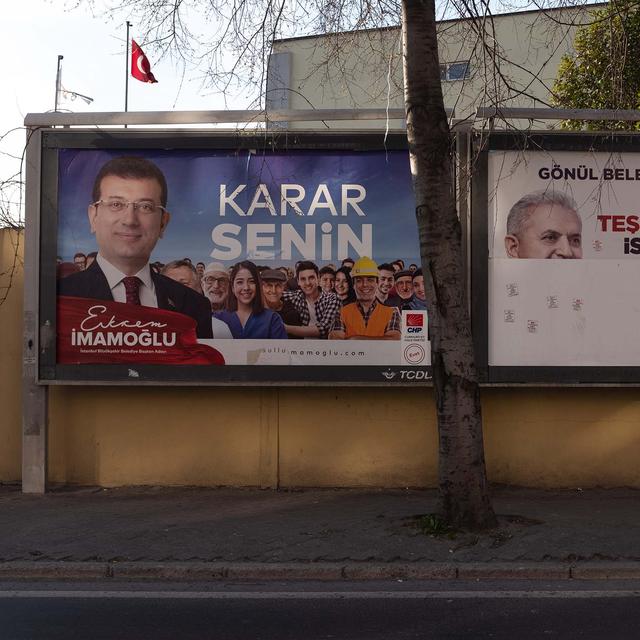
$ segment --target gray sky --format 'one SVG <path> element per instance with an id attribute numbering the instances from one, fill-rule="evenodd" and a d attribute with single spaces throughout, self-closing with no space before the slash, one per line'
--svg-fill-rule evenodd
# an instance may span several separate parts
<path id="1" fill-rule="evenodd" d="M 0 24 L 0 51 L 3 57 L 3 76 L 2 125 L 5 130 L 11 124 L 20 123 L 25 113 L 53 109 L 57 54 L 63 55 L 63 84 L 67 89 L 88 95 L 94 99 L 92 106 L 72 109 L 104 111 L 122 110 L 124 106 L 124 81 L 126 28 L 123 17 L 116 22 L 103 15 L 92 16 L 88 9 L 64 10 L 65 0 L 9 0 L 3 7 L 3 18 Z M 205 96 L 201 90 L 200 73 L 189 69 L 180 88 L 181 72 L 168 60 L 160 62 L 153 59 L 153 53 L 146 51 L 159 84 L 149 85 L 130 78 L 129 110 L 146 110 L 223 108 L 222 100 L 212 95 Z M 140 32 L 133 24 L 131 35 L 144 47 Z"/>
<path id="2" fill-rule="evenodd" d="M 15 127 L 21 127 L 26 113 L 53 111 L 54 105 L 57 56 L 63 54 L 62 83 L 65 89 L 92 97 L 94 101 L 89 107 L 81 100 L 63 103 L 62 107 L 74 111 L 124 111 L 125 45 L 126 33 L 125 16 L 112 21 L 105 15 L 93 16 L 87 8 L 64 10 L 65 0 L 7 0 L 3 4 L 0 25 L 0 54 L 2 61 L 2 99 L 0 103 L 0 135 Z M 129 78 L 129 110 L 200 110 L 225 108 L 222 97 L 201 88 L 201 71 L 188 68 L 183 80 L 182 71 L 169 60 L 157 61 L 151 49 L 145 50 L 158 83 L 151 85 Z M 25 132 L 19 130 L 0 142 L 0 151 L 21 154 Z M 0 156 L 0 177 L 5 177 L 15 170 L 15 164 Z M 144 48 L 140 32 L 133 24 L 131 36 Z M 226 108 L 242 108 L 246 105 L 231 99 Z"/>

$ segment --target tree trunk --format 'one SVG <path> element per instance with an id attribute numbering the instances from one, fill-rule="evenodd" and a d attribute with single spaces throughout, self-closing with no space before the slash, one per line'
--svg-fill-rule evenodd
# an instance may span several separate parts
<path id="1" fill-rule="evenodd" d="M 453 181 L 450 131 L 444 107 L 438 57 L 434 0 L 402 0 L 405 104 L 411 167 L 417 206 L 416 210 L 429 320 L 433 374 L 439 434 L 439 467 L 440 513 L 447 523 L 455 528 L 480 529 L 495 526 L 496 522 L 489 495 L 484 456 L 480 398 L 474 359 L 468 310 L 466 304 L 460 223 L 456 211 Z"/>

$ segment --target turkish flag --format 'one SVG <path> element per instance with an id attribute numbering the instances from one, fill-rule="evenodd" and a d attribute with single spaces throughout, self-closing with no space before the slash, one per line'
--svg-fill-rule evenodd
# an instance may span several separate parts
<path id="1" fill-rule="evenodd" d="M 143 82 L 150 83 L 158 83 L 151 71 L 148 59 L 138 44 L 132 38 L 131 76 Z"/>

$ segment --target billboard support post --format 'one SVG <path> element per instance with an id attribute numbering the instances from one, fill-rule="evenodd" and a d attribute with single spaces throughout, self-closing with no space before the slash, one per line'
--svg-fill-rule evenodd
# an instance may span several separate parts
<path id="1" fill-rule="evenodd" d="M 48 387 L 37 383 L 37 376 L 39 340 L 38 332 L 39 322 L 38 302 L 39 281 L 39 218 L 41 146 L 41 132 L 35 128 L 27 128 L 26 171 L 30 189 L 26 190 L 25 202 L 24 329 L 22 394 L 23 410 L 22 469 L 22 489 L 24 493 L 44 493 L 46 488 L 47 463 Z"/>

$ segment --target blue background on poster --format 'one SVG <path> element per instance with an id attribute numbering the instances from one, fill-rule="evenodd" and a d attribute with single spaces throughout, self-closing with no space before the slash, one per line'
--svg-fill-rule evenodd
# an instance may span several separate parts
<path id="1" fill-rule="evenodd" d="M 165 236 L 157 244 L 151 259 L 163 262 L 188 257 L 194 262 L 223 261 L 227 266 L 247 257 L 257 263 L 273 266 L 292 265 L 299 259 L 312 259 L 320 266 L 329 262 L 338 263 L 345 255 L 337 255 L 339 225 L 349 225 L 350 231 L 342 229 L 358 238 L 362 237 L 364 225 L 371 225 L 374 260 L 380 263 L 403 258 L 406 264 L 419 262 L 419 249 L 408 155 L 406 151 L 297 151 L 256 153 L 223 151 L 95 150 L 62 149 L 59 158 L 59 186 L 58 253 L 64 260 L 71 260 L 76 251 L 86 253 L 97 250 L 94 237 L 90 232 L 87 214 L 94 178 L 103 164 L 114 156 L 139 155 L 154 161 L 165 174 L 169 186 L 168 207 L 172 217 Z M 306 214 L 319 184 L 326 184 L 339 215 L 333 217 L 327 208 L 318 208 L 312 216 L 295 214 L 289 206 L 285 216 L 280 215 L 280 184 L 302 185 L 307 193 L 299 208 Z M 220 215 L 220 185 L 225 183 L 227 196 L 240 184 L 248 185 L 234 200 L 244 212 L 248 210 L 258 183 L 266 184 L 278 215 L 274 216 L 265 208 L 256 208 L 252 216 L 241 216 L 227 204 L 225 217 Z M 246 227 L 250 224 L 273 224 L 273 258 L 246 254 Z M 281 255 L 280 232 L 282 225 L 292 225 L 298 235 L 305 237 L 308 232 L 315 233 L 315 255 L 302 255 L 294 248 L 290 260 Z M 237 239 L 242 245 L 242 254 L 238 257 L 228 253 L 228 247 L 214 245 L 211 231 L 221 223 L 241 226 Z M 342 184 L 358 184 L 366 188 L 366 198 L 359 204 L 366 216 L 360 216 L 349 206 L 347 216 L 340 215 Z M 331 255 L 323 258 L 321 249 L 323 236 L 331 236 Z M 210 255 L 215 248 L 226 253 L 226 259 Z M 349 256 L 356 258 L 358 253 L 350 245 Z M 315 225 L 312 230 L 304 225 Z"/>

